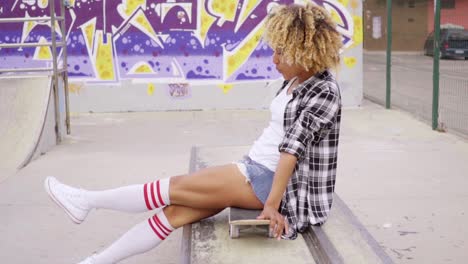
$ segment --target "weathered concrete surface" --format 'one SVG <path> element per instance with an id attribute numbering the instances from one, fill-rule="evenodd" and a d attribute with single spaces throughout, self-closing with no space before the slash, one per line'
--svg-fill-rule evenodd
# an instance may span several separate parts
<path id="1" fill-rule="evenodd" d="M 468 145 L 467 141 L 450 134 L 431 131 L 429 126 L 417 121 L 406 113 L 394 110 L 389 111 L 375 105 L 369 104 L 363 108 L 344 112 L 338 170 L 337 191 L 341 197 L 393 259 L 398 263 L 465 263 L 468 258 L 467 242 L 468 232 L 468 187 Z"/>
<path id="2" fill-rule="evenodd" d="M 205 221 L 194 224 L 192 231 L 193 232 L 192 251 L 192 264 L 217 263 L 229 264 L 246 263 L 296 263 L 313 264 L 315 263 L 305 243 L 304 239 L 300 236 L 297 240 L 291 241 L 271 239 L 266 237 L 265 233 L 251 234 L 244 234 L 241 238 L 233 239 L 229 238 L 228 217 L 228 212 L 226 210 L 221 213 Z"/>
<path id="3" fill-rule="evenodd" d="M 91 213 L 86 222 L 79 226 L 74 225 L 48 198 L 43 190 L 42 183 L 47 174 L 57 176 L 64 182 L 92 189 L 99 189 L 149 181 L 159 178 L 185 173 L 189 170 L 190 149 L 194 145 L 247 145 L 252 143 L 267 123 L 268 113 L 263 111 L 209 111 L 205 112 L 178 112 L 81 115 L 72 117 L 72 136 L 66 136 L 63 143 L 0 183 L 0 258 L 2 263 L 37 264 L 76 263 L 96 250 L 100 250 L 133 225 L 149 217 L 152 213 L 136 215 L 101 210 Z M 353 212 L 397 263 L 464 263 L 468 256 L 467 244 L 468 230 L 467 222 L 468 186 L 468 143 L 452 135 L 433 132 L 430 127 L 398 111 L 388 111 L 367 102 L 362 108 L 344 110 L 337 183 L 337 191 Z M 158 248 L 146 254 L 122 263 L 179 263 L 181 229 L 174 233 Z"/>

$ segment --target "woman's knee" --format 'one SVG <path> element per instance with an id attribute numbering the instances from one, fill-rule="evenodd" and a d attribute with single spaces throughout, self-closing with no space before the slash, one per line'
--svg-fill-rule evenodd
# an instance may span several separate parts
<path id="1" fill-rule="evenodd" d="M 184 213 L 182 207 L 175 205 L 169 205 L 163 209 L 165 215 L 172 227 L 177 228 L 178 228 L 186 224 L 185 218 L 187 217 Z"/>
<path id="2" fill-rule="evenodd" d="M 183 189 L 185 179 L 189 176 L 185 174 L 184 175 L 180 175 L 174 176 L 170 178 L 169 189 L 170 194 L 174 194 L 182 189 Z"/>
<path id="3" fill-rule="evenodd" d="M 215 214 L 222 209 L 202 209 L 192 208 L 184 206 L 174 205 L 169 205 L 163 209 L 164 213 L 172 227 L 178 228 L 186 224 L 192 223 L 200 220 Z"/>
<path id="4" fill-rule="evenodd" d="M 178 206 L 171 205 L 164 207 L 164 209 L 163 210 L 165 215 L 171 224 L 172 225 L 173 220 L 177 214 L 178 208 Z"/>

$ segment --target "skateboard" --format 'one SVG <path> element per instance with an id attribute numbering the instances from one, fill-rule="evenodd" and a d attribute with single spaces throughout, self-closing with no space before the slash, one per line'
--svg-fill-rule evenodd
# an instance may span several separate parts
<path id="1" fill-rule="evenodd" d="M 229 211 L 229 226 L 230 224 L 229 232 L 231 238 L 239 238 L 241 231 L 252 233 L 258 233 L 258 231 L 266 231 L 266 232 L 270 238 L 274 237 L 274 233 L 270 231 L 269 225 L 271 220 L 261 220 L 255 219 L 260 215 L 262 211 L 260 210 L 253 210 L 231 207 Z"/>

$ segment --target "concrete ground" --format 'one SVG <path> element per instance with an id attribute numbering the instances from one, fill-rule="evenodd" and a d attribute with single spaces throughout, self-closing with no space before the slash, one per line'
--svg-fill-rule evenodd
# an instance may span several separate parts
<path id="1" fill-rule="evenodd" d="M 81 226 L 74 225 L 49 199 L 42 186 L 45 177 L 52 174 L 66 183 L 92 189 L 100 189 L 148 181 L 188 172 L 190 150 L 193 145 L 247 145 L 252 143 L 268 122 L 267 111 L 204 111 L 200 112 L 181 112 L 90 114 L 77 115 L 72 118 L 72 133 L 63 143 L 30 164 L 24 169 L 0 182 L 0 259 L 2 263 L 76 263 L 94 251 L 102 249 L 133 225 L 149 217 L 152 213 L 137 215 L 101 210 L 91 213 Z M 468 163 L 468 142 L 453 135 L 433 132 L 430 127 L 399 111 L 387 110 L 366 101 L 360 109 L 345 109 L 343 117 L 337 184 L 337 192 L 396 263 L 464 263 L 467 258 L 468 214 L 466 205 L 468 201 L 467 179 Z M 181 230 L 177 230 L 158 248 L 144 255 L 133 258 L 123 263 L 179 263 Z"/>

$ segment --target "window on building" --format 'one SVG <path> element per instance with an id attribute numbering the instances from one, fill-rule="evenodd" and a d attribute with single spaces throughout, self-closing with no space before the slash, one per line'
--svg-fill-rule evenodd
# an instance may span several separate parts
<path id="1" fill-rule="evenodd" d="M 455 9 L 455 0 L 441 0 L 441 9 Z"/>

